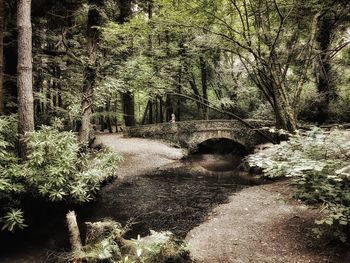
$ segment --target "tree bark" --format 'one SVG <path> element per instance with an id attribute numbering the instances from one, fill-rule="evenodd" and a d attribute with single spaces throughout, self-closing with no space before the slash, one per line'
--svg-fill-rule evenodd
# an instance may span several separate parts
<path id="1" fill-rule="evenodd" d="M 141 125 L 142 124 L 143 126 L 146 122 L 147 113 L 149 108 L 150 101 L 148 101 L 145 109 L 144 112 L 142 119 Z"/>
<path id="2" fill-rule="evenodd" d="M 135 124 L 135 105 L 133 93 L 131 91 L 127 91 L 122 94 L 123 107 L 124 121 L 126 126 L 134 126 Z M 123 24 L 129 20 L 132 13 L 131 6 L 131 0 L 118 0 L 119 13 L 118 22 L 119 24 Z"/>
<path id="3" fill-rule="evenodd" d="M 135 122 L 134 97 L 131 91 L 126 91 L 128 92 L 123 93 L 122 100 L 123 98 L 123 108 L 125 125 L 128 126 L 135 126 Z"/>
<path id="4" fill-rule="evenodd" d="M 194 91 L 194 94 L 199 101 L 202 101 L 202 97 L 201 97 L 197 86 L 195 77 L 193 73 L 191 73 L 191 79 L 189 80 L 190 88 L 191 86 L 193 93 Z M 198 111 L 198 116 L 201 117 L 202 104 L 200 102 L 196 102 Z"/>
<path id="5" fill-rule="evenodd" d="M 206 104 L 208 101 L 208 95 L 207 91 L 208 87 L 207 82 L 207 70 L 206 63 L 203 56 L 200 56 L 200 62 L 201 78 L 202 88 L 203 100 L 205 103 L 203 107 L 204 118 L 207 119 L 209 118 L 208 113 L 208 108 L 206 105 Z"/>
<path id="6" fill-rule="evenodd" d="M 159 115 L 160 113 L 159 118 L 159 122 L 162 123 L 163 123 L 164 119 L 163 114 L 163 101 L 162 97 L 159 97 Z"/>
<path id="7" fill-rule="evenodd" d="M 19 132 L 23 137 L 28 132 L 34 131 L 34 103 L 32 81 L 32 37 L 31 14 L 31 0 L 18 0 L 17 7 L 17 16 L 18 38 L 18 75 L 17 79 L 18 83 L 18 104 L 19 126 Z M 20 155 L 24 160 L 26 156 L 26 147 L 24 141 L 21 139 L 20 146 Z"/>
<path id="8" fill-rule="evenodd" d="M 97 73 L 97 53 L 99 38 L 99 32 L 96 27 L 100 25 L 100 21 L 101 19 L 99 10 L 102 5 L 102 1 L 98 0 L 89 0 L 89 6 L 87 26 L 87 41 L 88 63 L 85 67 L 84 71 L 83 94 L 81 105 L 81 124 L 79 132 L 79 141 L 85 144 L 89 142 L 91 134 L 91 126 L 90 121 L 92 113 L 93 99 L 94 88 L 96 83 Z"/>
<path id="9" fill-rule="evenodd" d="M 67 213 L 66 217 L 69 234 L 70 241 L 72 253 L 74 258 L 72 262 L 75 263 L 79 263 L 83 262 L 83 256 L 84 256 L 82 243 L 81 240 L 80 233 L 76 218 L 76 215 L 74 211 L 71 211 Z"/>
<path id="10" fill-rule="evenodd" d="M 106 119 L 107 123 L 107 128 L 108 126 L 109 133 L 113 133 L 112 125 L 111 112 L 111 104 L 110 99 L 109 99 L 106 104 L 107 120 Z"/>
<path id="11" fill-rule="evenodd" d="M 149 124 L 153 124 L 153 106 L 154 104 L 152 100 L 150 100 L 149 103 Z"/>
<path id="12" fill-rule="evenodd" d="M 4 47 L 3 43 L 4 33 L 4 17 L 5 13 L 4 8 L 4 0 L 0 0 L 0 115 L 3 115 L 4 113 L 4 67 Z"/>
<path id="13" fill-rule="evenodd" d="M 330 49 L 333 27 L 333 21 L 326 15 L 321 17 L 318 23 L 318 27 L 316 39 L 317 47 L 319 55 L 316 61 L 315 69 L 315 73 L 317 88 L 318 92 L 320 96 L 320 100 L 317 106 L 318 111 L 315 120 L 321 123 L 323 123 L 328 120 L 329 116 L 329 104 L 332 100 L 336 98 L 336 94 L 334 86 L 333 79 L 331 75 L 331 61 L 329 49 Z"/>
<path id="14" fill-rule="evenodd" d="M 182 67 L 181 65 L 178 71 L 178 75 L 177 92 L 180 94 L 182 94 Z M 182 118 L 181 113 L 181 108 L 182 106 L 181 99 L 182 98 L 178 97 L 177 102 L 177 115 L 176 117 L 177 121 L 181 121 Z"/>

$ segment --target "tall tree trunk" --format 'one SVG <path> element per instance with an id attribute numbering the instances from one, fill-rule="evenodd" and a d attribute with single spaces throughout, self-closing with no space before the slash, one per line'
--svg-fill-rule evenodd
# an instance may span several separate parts
<path id="1" fill-rule="evenodd" d="M 18 38 L 18 104 L 19 126 L 19 132 L 23 137 L 28 132 L 34 131 L 34 103 L 32 81 L 32 37 L 31 14 L 31 0 L 18 0 L 17 7 L 17 16 Z M 24 141 L 21 139 L 20 146 L 20 155 L 24 160 L 26 156 L 26 147 Z"/>
<path id="2" fill-rule="evenodd" d="M 131 91 L 127 91 L 122 94 L 123 107 L 124 121 L 126 126 L 134 126 L 135 124 L 135 105 L 133 93 Z M 123 24 L 129 20 L 132 13 L 131 6 L 131 0 L 118 0 L 119 13 L 118 22 L 119 24 Z"/>
<path id="3" fill-rule="evenodd" d="M 173 97 L 171 95 L 167 94 L 166 101 L 166 122 L 169 122 L 171 120 L 171 116 L 174 112 L 173 101 Z"/>
<path id="4" fill-rule="evenodd" d="M 97 0 L 89 0 L 89 6 L 87 26 L 87 39 L 88 63 L 85 67 L 84 71 L 83 96 L 81 104 L 81 124 L 79 132 L 79 141 L 82 143 L 88 143 L 90 139 L 91 131 L 91 126 L 90 121 L 92 113 L 94 87 L 96 83 L 97 71 L 97 53 L 99 38 L 99 32 L 96 27 L 100 25 L 100 9 L 103 1 Z"/>
<path id="5" fill-rule="evenodd" d="M 320 96 L 320 100 L 317 106 L 317 114 L 315 120 L 321 123 L 323 123 L 328 120 L 329 116 L 329 105 L 332 100 L 336 98 L 336 94 L 334 86 L 333 79 L 331 75 L 331 61 L 329 49 L 330 50 L 333 27 L 333 22 L 328 16 L 330 15 L 326 15 L 321 17 L 318 24 L 318 29 L 316 39 L 318 47 L 319 56 L 316 61 L 315 70 L 315 74 L 318 92 Z"/>
<path id="6" fill-rule="evenodd" d="M 0 115 L 3 115 L 4 113 L 4 83 L 3 79 L 4 75 L 4 47 L 3 43 L 4 33 L 4 17 L 5 13 L 4 8 L 4 0 L 0 0 Z"/>
<path id="7" fill-rule="evenodd" d="M 147 113 L 149 108 L 150 101 L 148 101 L 145 109 L 143 115 L 141 124 L 144 125 L 146 122 Z"/>
<path id="8" fill-rule="evenodd" d="M 113 133 L 112 125 L 111 112 L 111 102 L 109 98 L 106 104 L 107 120 L 107 125 L 109 132 L 109 133 Z"/>
<path id="9" fill-rule="evenodd" d="M 200 56 L 200 64 L 201 76 L 202 90 L 204 105 L 203 103 L 203 108 L 204 118 L 207 119 L 209 118 L 208 113 L 208 107 L 206 106 L 208 103 L 208 95 L 207 91 L 208 87 L 207 82 L 207 70 L 206 63 L 203 56 Z"/>
<path id="10" fill-rule="evenodd" d="M 177 93 L 180 94 L 182 93 L 182 68 L 181 65 L 178 71 L 178 78 L 177 89 Z M 182 102 L 181 104 L 181 100 L 180 96 L 177 100 L 177 114 L 176 119 L 177 121 L 181 121 L 182 116 L 181 115 L 181 110 Z"/>
<path id="11" fill-rule="evenodd" d="M 193 73 L 191 73 L 191 79 L 189 81 L 190 87 L 192 88 L 192 92 L 193 90 L 195 96 L 198 101 L 196 101 L 197 108 L 198 110 L 198 116 L 201 117 L 201 113 L 202 105 L 200 102 L 202 101 L 202 97 L 201 97 L 197 86 L 195 77 Z"/>
<path id="12" fill-rule="evenodd" d="M 134 126 L 135 124 L 135 122 L 134 97 L 131 91 L 126 91 L 128 92 L 123 93 L 122 100 L 123 98 L 123 109 L 125 125 L 128 126 Z"/>
<path id="13" fill-rule="evenodd" d="M 164 119 L 163 114 L 163 101 L 162 97 L 159 97 L 159 122 L 162 123 L 163 123 Z"/>
<path id="14" fill-rule="evenodd" d="M 149 103 L 149 124 L 153 124 L 153 104 L 154 104 L 152 100 L 150 100 Z"/>

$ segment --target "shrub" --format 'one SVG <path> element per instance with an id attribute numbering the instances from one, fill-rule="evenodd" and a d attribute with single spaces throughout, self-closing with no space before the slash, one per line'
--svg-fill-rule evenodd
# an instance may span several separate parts
<path id="1" fill-rule="evenodd" d="M 22 168 L 18 163 L 18 159 L 16 155 L 17 127 L 17 121 L 15 116 L 0 117 L 0 208 L 0 222 L 2 225 L 2 229 L 6 229 L 13 231 L 16 227 L 21 228 L 25 227 L 23 216 L 23 212 L 18 207 L 18 200 L 20 195 L 25 192 L 24 175 L 22 172 Z"/>
<path id="2" fill-rule="evenodd" d="M 350 214 L 350 167 L 348 162 L 350 158 L 350 132 L 335 129 L 328 133 L 325 132 L 320 129 L 316 128 L 306 136 L 292 136 L 289 142 L 285 142 L 279 145 L 274 146 L 262 152 L 254 154 L 248 158 L 249 165 L 261 167 L 265 176 L 272 178 L 279 177 L 294 177 L 297 188 L 296 197 L 311 203 L 321 203 L 325 204 L 325 217 L 315 223 L 322 224 L 331 226 L 335 228 L 334 232 L 343 242 L 349 234 Z M 315 230 L 319 235 L 321 230 Z"/>
<path id="3" fill-rule="evenodd" d="M 109 177 L 116 176 L 116 164 L 120 158 L 106 148 L 98 152 L 93 150 L 87 150 L 87 152 L 79 152 L 80 147 L 74 132 L 60 132 L 57 127 L 43 126 L 40 130 L 29 134 L 27 138 L 28 154 L 28 160 L 25 165 L 28 181 L 32 191 L 53 201 L 65 200 L 83 202 L 91 200 L 93 195 L 99 188 L 100 183 Z"/>
<path id="4" fill-rule="evenodd" d="M 28 152 L 27 159 L 24 163 L 20 163 L 15 152 L 15 143 L 17 140 L 17 123 L 14 117 L 9 118 L 0 118 L 0 202 L 1 206 L 0 215 L 0 221 L 3 229 L 7 229 L 11 231 L 25 226 L 23 217 L 23 213 L 20 208 L 20 197 L 24 194 L 30 194 L 36 196 L 41 196 L 52 201 L 86 202 L 92 199 L 94 194 L 98 191 L 101 183 L 110 177 L 116 176 L 117 163 L 121 158 L 104 147 L 99 151 L 90 149 L 82 153 L 76 135 L 72 132 L 60 131 L 61 122 L 57 120 L 53 126 L 42 126 L 40 130 L 28 134 L 26 137 L 27 148 Z"/>

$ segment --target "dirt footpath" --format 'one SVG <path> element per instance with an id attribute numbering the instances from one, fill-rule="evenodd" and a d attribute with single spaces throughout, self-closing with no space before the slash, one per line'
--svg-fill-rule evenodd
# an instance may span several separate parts
<path id="1" fill-rule="evenodd" d="M 220 205 L 212 211 L 207 220 L 203 223 L 189 232 L 186 238 L 193 258 L 199 263 L 246 263 L 250 262 L 263 263 L 305 263 L 309 262 L 316 263 L 324 262 L 345 263 L 350 262 L 350 255 L 346 253 L 349 249 L 336 243 L 332 244 L 325 240 L 315 240 L 311 233 L 314 221 L 319 215 L 319 210 L 313 209 L 290 199 L 293 190 L 287 181 L 247 188 L 231 196 L 227 203 Z M 96 142 L 107 145 L 125 157 L 119 168 L 119 178 L 136 177 L 166 165 L 176 165 L 177 161 L 183 157 L 183 152 L 164 143 L 145 139 L 126 138 L 115 134 L 111 135 L 99 135 Z M 108 184 L 107 188 L 114 187 Z"/>
<path id="2" fill-rule="evenodd" d="M 183 150 L 169 146 L 165 143 L 147 139 L 137 138 L 124 138 L 122 134 L 99 134 L 96 139 L 96 144 L 102 144 L 106 145 L 116 152 L 123 156 L 124 160 L 119 164 L 118 171 L 118 179 L 122 179 L 126 177 L 134 177 L 143 175 L 160 167 L 174 163 L 181 159 L 184 155 Z"/>
<path id="3" fill-rule="evenodd" d="M 350 262 L 349 254 L 345 254 L 346 248 L 324 243 L 322 240 L 316 240 L 310 235 L 314 219 L 319 215 L 317 209 L 311 209 L 300 203 L 288 199 L 292 190 L 288 182 L 279 182 L 271 184 L 258 186 L 245 189 L 235 195 L 231 196 L 228 203 L 220 205 L 212 212 L 207 221 L 189 232 L 186 238 L 193 258 L 199 263 L 221 263 L 225 262 L 244 263 L 250 262 L 267 263 L 281 263 L 332 262 L 343 263 Z"/>

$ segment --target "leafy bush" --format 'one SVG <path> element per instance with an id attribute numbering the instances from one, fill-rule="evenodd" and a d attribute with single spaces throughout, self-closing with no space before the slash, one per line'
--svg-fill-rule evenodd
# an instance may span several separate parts
<path id="1" fill-rule="evenodd" d="M 22 172 L 22 168 L 18 163 L 18 159 L 16 153 L 17 129 L 17 121 L 15 116 L 11 116 L 9 117 L 1 117 L 0 120 L 0 208 L 0 222 L 2 225 L 2 229 L 14 230 L 16 227 L 21 228 L 25 227 L 22 211 L 18 207 L 18 202 L 17 202 L 19 195 L 25 192 L 25 186 L 23 183 L 24 179 L 24 175 Z"/>
<path id="2" fill-rule="evenodd" d="M 27 160 L 23 163 L 19 163 L 16 153 L 17 130 L 16 132 L 17 122 L 15 117 L 8 117 L 6 118 L 0 118 L 0 202 L 1 206 L 0 215 L 0 220 L 3 229 L 7 229 L 11 231 L 25 226 L 23 217 L 23 213 L 20 208 L 20 197 L 24 194 L 30 194 L 36 196 L 41 196 L 52 201 L 60 201 L 64 200 L 72 202 L 85 202 L 91 200 L 93 196 L 99 189 L 101 182 L 116 175 L 117 164 L 121 158 L 107 149 L 103 149 L 99 151 L 93 150 L 89 150 L 85 152 L 81 152 L 76 136 L 73 132 L 60 132 L 61 123 L 57 121 L 53 127 L 47 126 L 42 126 L 40 130 L 31 133 L 26 136 L 26 140 L 28 153 Z"/>
<path id="3" fill-rule="evenodd" d="M 350 154 L 350 132 L 335 129 L 328 133 L 316 128 L 306 136 L 292 136 L 289 142 L 285 142 L 253 155 L 248 158 L 249 165 L 261 167 L 265 176 L 272 178 L 279 177 L 295 177 L 295 182 L 298 189 L 295 196 L 310 203 L 321 203 L 325 204 L 325 217 L 315 223 L 319 224 L 323 224 L 335 227 L 335 233 L 343 242 L 349 234 L 350 214 L 350 168 L 349 164 Z M 319 234 L 320 230 L 314 230 Z"/>
<path id="4" fill-rule="evenodd" d="M 92 199 L 92 194 L 96 192 L 99 188 L 100 183 L 108 178 L 116 175 L 116 164 L 121 159 L 106 148 L 98 152 L 93 150 L 88 150 L 88 152 L 79 152 L 80 147 L 74 132 L 61 132 L 55 127 L 43 126 L 40 130 L 29 134 L 27 138 L 28 156 L 28 160 L 25 165 L 28 181 L 33 192 L 37 193 L 44 197 L 46 197 L 52 201 L 58 201 L 66 199 L 73 201 L 84 202 Z"/>

